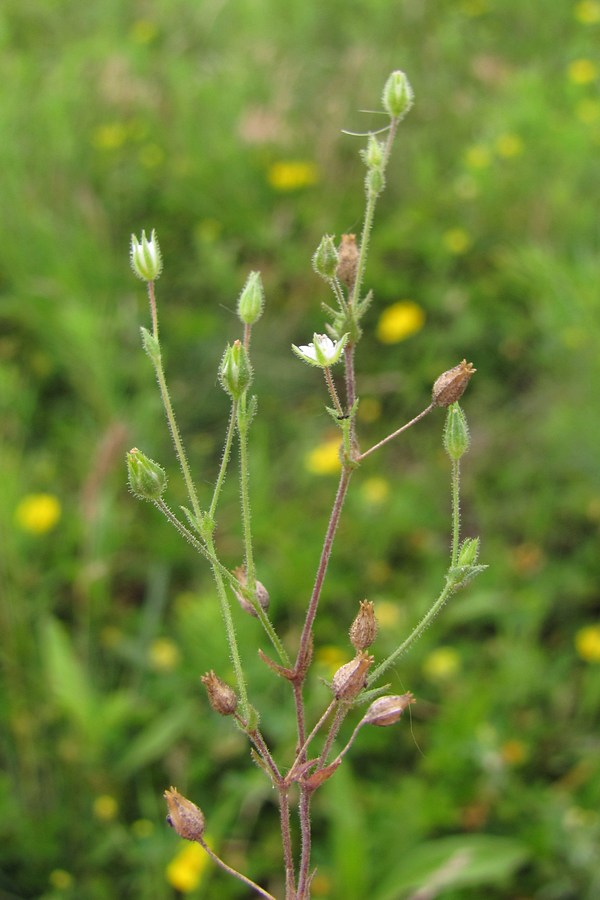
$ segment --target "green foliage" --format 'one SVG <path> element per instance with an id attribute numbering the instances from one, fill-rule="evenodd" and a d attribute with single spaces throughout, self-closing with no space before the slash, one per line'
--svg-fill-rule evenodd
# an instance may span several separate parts
<path id="1" fill-rule="evenodd" d="M 2 689 L 0 693 L 0 896 L 21 899 L 173 897 L 164 868 L 180 849 L 163 823 L 162 790 L 173 782 L 199 800 L 215 842 L 263 880 L 281 866 L 273 802 L 239 737 L 209 711 L 196 679 L 209 667 L 228 677 L 230 666 L 209 574 L 152 509 L 135 503 L 125 484 L 124 456 L 135 442 L 166 465 L 175 506 L 187 502 L 138 335 L 146 312 L 127 263 L 129 233 L 158 228 L 166 269 L 161 279 L 164 364 L 203 505 L 217 470 L 226 397 L 214 386 L 222 347 L 237 337 L 235 302 L 249 268 L 263 272 L 268 306 L 252 341 L 256 394 L 251 492 L 258 578 L 269 587 L 272 615 L 284 632 L 309 592 L 334 483 L 309 454 L 339 434 L 312 390 L 314 371 L 297 366 L 288 347 L 325 326 L 318 307 L 326 292 L 309 265 L 322 232 L 360 230 L 360 142 L 339 132 L 377 128 L 377 117 L 363 113 L 391 69 L 408 71 L 417 97 L 387 176 L 366 283 L 375 297 L 365 316 L 359 416 L 373 443 L 420 408 L 438 374 L 466 355 L 479 371 L 464 400 L 473 438 L 462 479 L 464 533 L 481 535 L 486 572 L 451 599 L 445 611 L 389 676 L 395 691 L 413 690 L 412 725 L 391 743 L 384 728 L 359 736 L 350 772 L 337 772 L 317 813 L 323 849 L 314 898 L 349 898 L 352 883 L 377 900 L 408 896 L 464 850 L 470 857 L 440 894 L 450 900 L 528 896 L 590 900 L 597 896 L 600 789 L 597 719 L 600 698 L 598 417 L 594 415 L 598 380 L 598 74 L 576 62 L 597 57 L 597 3 L 527 5 L 516 1 L 287 3 L 264 0 L 212 6 L 187 0 L 155 0 L 145 5 L 4 0 L 0 9 L 0 172 L 0 467 Z M 440 412 L 363 464 L 357 475 L 331 566 L 322 645 L 314 649 L 324 679 L 336 654 L 352 655 L 344 634 L 364 596 L 374 601 L 381 627 L 376 647 L 384 655 L 421 620 L 443 577 L 450 505 Z M 251 678 L 279 715 L 260 724 L 274 742 L 290 733 L 277 682 L 253 654 L 260 626 L 239 610 L 235 624 Z M 225 482 L 217 542 L 232 567 L 243 557 L 235 485 Z M 242 897 L 237 888 L 207 869 L 191 897 Z M 380 314 L 395 303 L 402 340 L 390 341 Z M 410 316 L 409 298 L 427 318 L 422 330 Z M 375 859 L 388 875 L 379 883 Z"/>

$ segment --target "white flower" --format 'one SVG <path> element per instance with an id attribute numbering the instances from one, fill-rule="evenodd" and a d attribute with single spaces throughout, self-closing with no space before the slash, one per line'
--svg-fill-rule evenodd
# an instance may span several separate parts
<path id="1" fill-rule="evenodd" d="M 141 242 L 132 233 L 131 240 L 130 261 L 134 274 L 142 280 L 150 282 L 155 280 L 160 274 L 162 270 L 162 257 L 154 228 L 151 233 L 150 240 L 146 238 L 145 231 L 142 231 Z"/>
<path id="2" fill-rule="evenodd" d="M 302 345 L 299 347 L 292 345 L 293 352 L 301 359 L 311 365 L 323 368 L 327 368 L 338 362 L 349 337 L 347 332 L 342 338 L 336 342 L 326 335 L 315 333 L 313 336 L 313 342 L 307 345 Z"/>

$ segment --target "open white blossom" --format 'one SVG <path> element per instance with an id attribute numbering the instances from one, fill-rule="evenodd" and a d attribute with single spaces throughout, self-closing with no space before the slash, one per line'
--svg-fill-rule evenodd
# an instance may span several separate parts
<path id="1" fill-rule="evenodd" d="M 313 342 L 307 345 L 296 346 L 292 345 L 293 352 L 301 359 L 311 365 L 323 368 L 327 368 L 338 362 L 349 337 L 348 333 L 344 335 L 341 339 L 335 342 L 327 335 L 315 333 L 313 336 Z"/>

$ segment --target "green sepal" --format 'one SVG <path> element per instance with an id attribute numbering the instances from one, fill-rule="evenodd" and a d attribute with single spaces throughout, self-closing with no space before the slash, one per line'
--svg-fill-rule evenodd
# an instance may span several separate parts
<path id="1" fill-rule="evenodd" d="M 143 347 L 144 350 L 154 364 L 159 362 L 161 357 L 160 346 L 158 338 L 152 335 L 143 325 L 141 328 Z"/>
<path id="2" fill-rule="evenodd" d="M 468 584 L 479 574 L 489 567 L 486 565 L 466 565 L 464 566 L 454 566 L 449 569 L 446 576 L 448 583 L 453 590 L 465 587 Z"/>

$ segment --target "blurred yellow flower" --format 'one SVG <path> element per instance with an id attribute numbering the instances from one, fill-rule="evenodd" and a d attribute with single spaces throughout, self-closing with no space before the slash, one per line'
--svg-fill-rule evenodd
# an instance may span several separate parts
<path id="1" fill-rule="evenodd" d="M 343 651 L 339 647 L 332 645 L 326 645 L 315 651 L 315 661 L 317 665 L 325 669 L 327 673 L 327 677 L 332 677 L 338 669 L 348 661 L 348 653 Z"/>
<path id="2" fill-rule="evenodd" d="M 374 505 L 378 505 L 384 502 L 390 494 L 390 485 L 388 481 L 382 477 L 373 476 L 365 480 L 361 487 L 361 497 L 369 504 Z"/>
<path id="3" fill-rule="evenodd" d="M 487 168 L 491 162 L 491 153 L 489 148 L 483 144 L 477 144 L 467 148 L 465 155 L 465 162 L 468 167 L 474 169 L 480 169 Z"/>
<path id="4" fill-rule="evenodd" d="M 594 663 L 600 663 L 600 624 L 586 626 L 578 630 L 575 636 L 575 645 L 577 653 L 585 662 Z"/>
<path id="5" fill-rule="evenodd" d="M 513 158 L 519 155 L 523 152 L 523 143 L 521 138 L 516 134 L 508 132 L 500 135 L 496 140 L 495 144 L 495 148 L 499 156 L 506 158 Z"/>
<path id="6" fill-rule="evenodd" d="M 595 123 L 600 117 L 600 102 L 594 99 L 588 98 L 584 98 L 577 103 L 575 109 L 575 115 L 582 123 L 587 125 Z"/>
<path id="7" fill-rule="evenodd" d="M 155 831 L 155 824 L 150 820 L 143 818 L 134 821 L 131 826 L 132 833 L 138 838 L 145 838 L 150 836 Z"/>
<path id="8" fill-rule="evenodd" d="M 273 163 L 269 168 L 267 174 L 267 181 L 276 191 L 287 192 L 314 185 L 318 179 L 318 170 L 315 164 L 309 161 L 292 160 Z"/>
<path id="9" fill-rule="evenodd" d="M 320 444 L 306 454 L 304 461 L 305 468 L 311 473 L 319 475 L 326 475 L 335 474 L 340 471 L 341 465 L 339 456 L 340 446 L 340 439 L 334 438 Z"/>
<path id="10" fill-rule="evenodd" d="M 148 143 L 139 149 L 138 157 L 140 162 L 145 168 L 150 169 L 158 167 L 164 160 L 165 154 L 162 148 L 158 145 L 154 143 Z"/>
<path id="11" fill-rule="evenodd" d="M 452 647 L 439 647 L 431 652 L 424 661 L 422 666 L 424 675 L 430 680 L 434 682 L 442 682 L 451 679 L 459 670 L 461 666 L 461 662 L 459 654 Z"/>
<path id="12" fill-rule="evenodd" d="M 93 804 L 93 813 L 96 818 L 102 821 L 111 821 L 116 817 L 118 810 L 118 804 L 115 798 L 110 795 L 106 794 L 104 795 L 100 795 L 95 798 Z"/>
<path id="13" fill-rule="evenodd" d="M 15 521 L 20 529 L 31 534 L 41 535 L 50 531 L 57 525 L 61 515 L 61 506 L 57 497 L 51 494 L 42 493 L 25 495 L 15 509 Z"/>
<path id="14" fill-rule="evenodd" d="M 357 412 L 357 418 L 362 422 L 367 423 L 371 423 L 376 421 L 380 418 L 382 409 L 381 402 L 379 399 L 372 397 L 361 397 Z"/>
<path id="15" fill-rule="evenodd" d="M 177 890 L 183 893 L 189 893 L 195 890 L 200 883 L 202 875 L 208 864 L 209 857 L 199 844 L 186 842 L 166 867 L 166 878 L 169 884 Z"/>
<path id="16" fill-rule="evenodd" d="M 462 0 L 461 6 L 464 13 L 472 17 L 476 17 L 485 13 L 488 8 L 487 0 Z"/>
<path id="17" fill-rule="evenodd" d="M 170 671 L 176 668 L 180 660 L 180 652 L 176 643 L 168 638 L 156 638 L 150 645 L 148 652 L 149 661 L 152 668 L 158 671 Z"/>
<path id="18" fill-rule="evenodd" d="M 135 43 L 142 44 L 148 44 L 158 35 L 158 27 L 152 20 L 146 19 L 138 19 L 133 24 L 130 30 L 130 36 Z"/>
<path id="19" fill-rule="evenodd" d="M 573 84 L 584 85 L 593 82 L 598 76 L 598 65 L 593 61 L 586 58 L 581 58 L 571 62 L 567 69 L 568 78 Z"/>
<path id="20" fill-rule="evenodd" d="M 127 139 L 127 128 L 124 123 L 117 122 L 113 123 L 109 123 L 97 126 L 92 133 L 91 142 L 96 149 L 108 151 L 118 149 L 123 146 Z"/>
<path id="21" fill-rule="evenodd" d="M 472 239 L 465 229 L 458 227 L 446 231 L 441 238 L 447 250 L 456 255 L 461 255 L 467 252 L 472 245 Z"/>
<path id="22" fill-rule="evenodd" d="M 395 303 L 384 309 L 379 318 L 376 329 L 376 334 L 379 341 L 385 344 L 394 344 L 406 339 L 421 330 L 425 322 L 425 312 L 418 304 L 410 300 L 404 300 Z"/>
<path id="23" fill-rule="evenodd" d="M 73 883 L 73 876 L 67 871 L 63 869 L 54 869 L 49 876 L 50 885 L 55 889 L 64 891 L 72 887 Z"/>
<path id="24" fill-rule="evenodd" d="M 595 0 L 582 0 L 575 5 L 574 14 L 576 20 L 582 24 L 595 24 L 600 22 L 600 3 Z"/>
<path id="25" fill-rule="evenodd" d="M 391 630 L 397 627 L 400 622 L 401 617 L 400 610 L 397 604 L 387 600 L 375 601 L 375 610 L 378 623 L 381 629 L 386 630 Z"/>
<path id="26" fill-rule="evenodd" d="M 514 766 L 519 765 L 527 759 L 528 754 L 526 745 L 521 741 L 517 739 L 510 739 L 503 743 L 500 750 L 501 757 L 506 764 Z"/>

